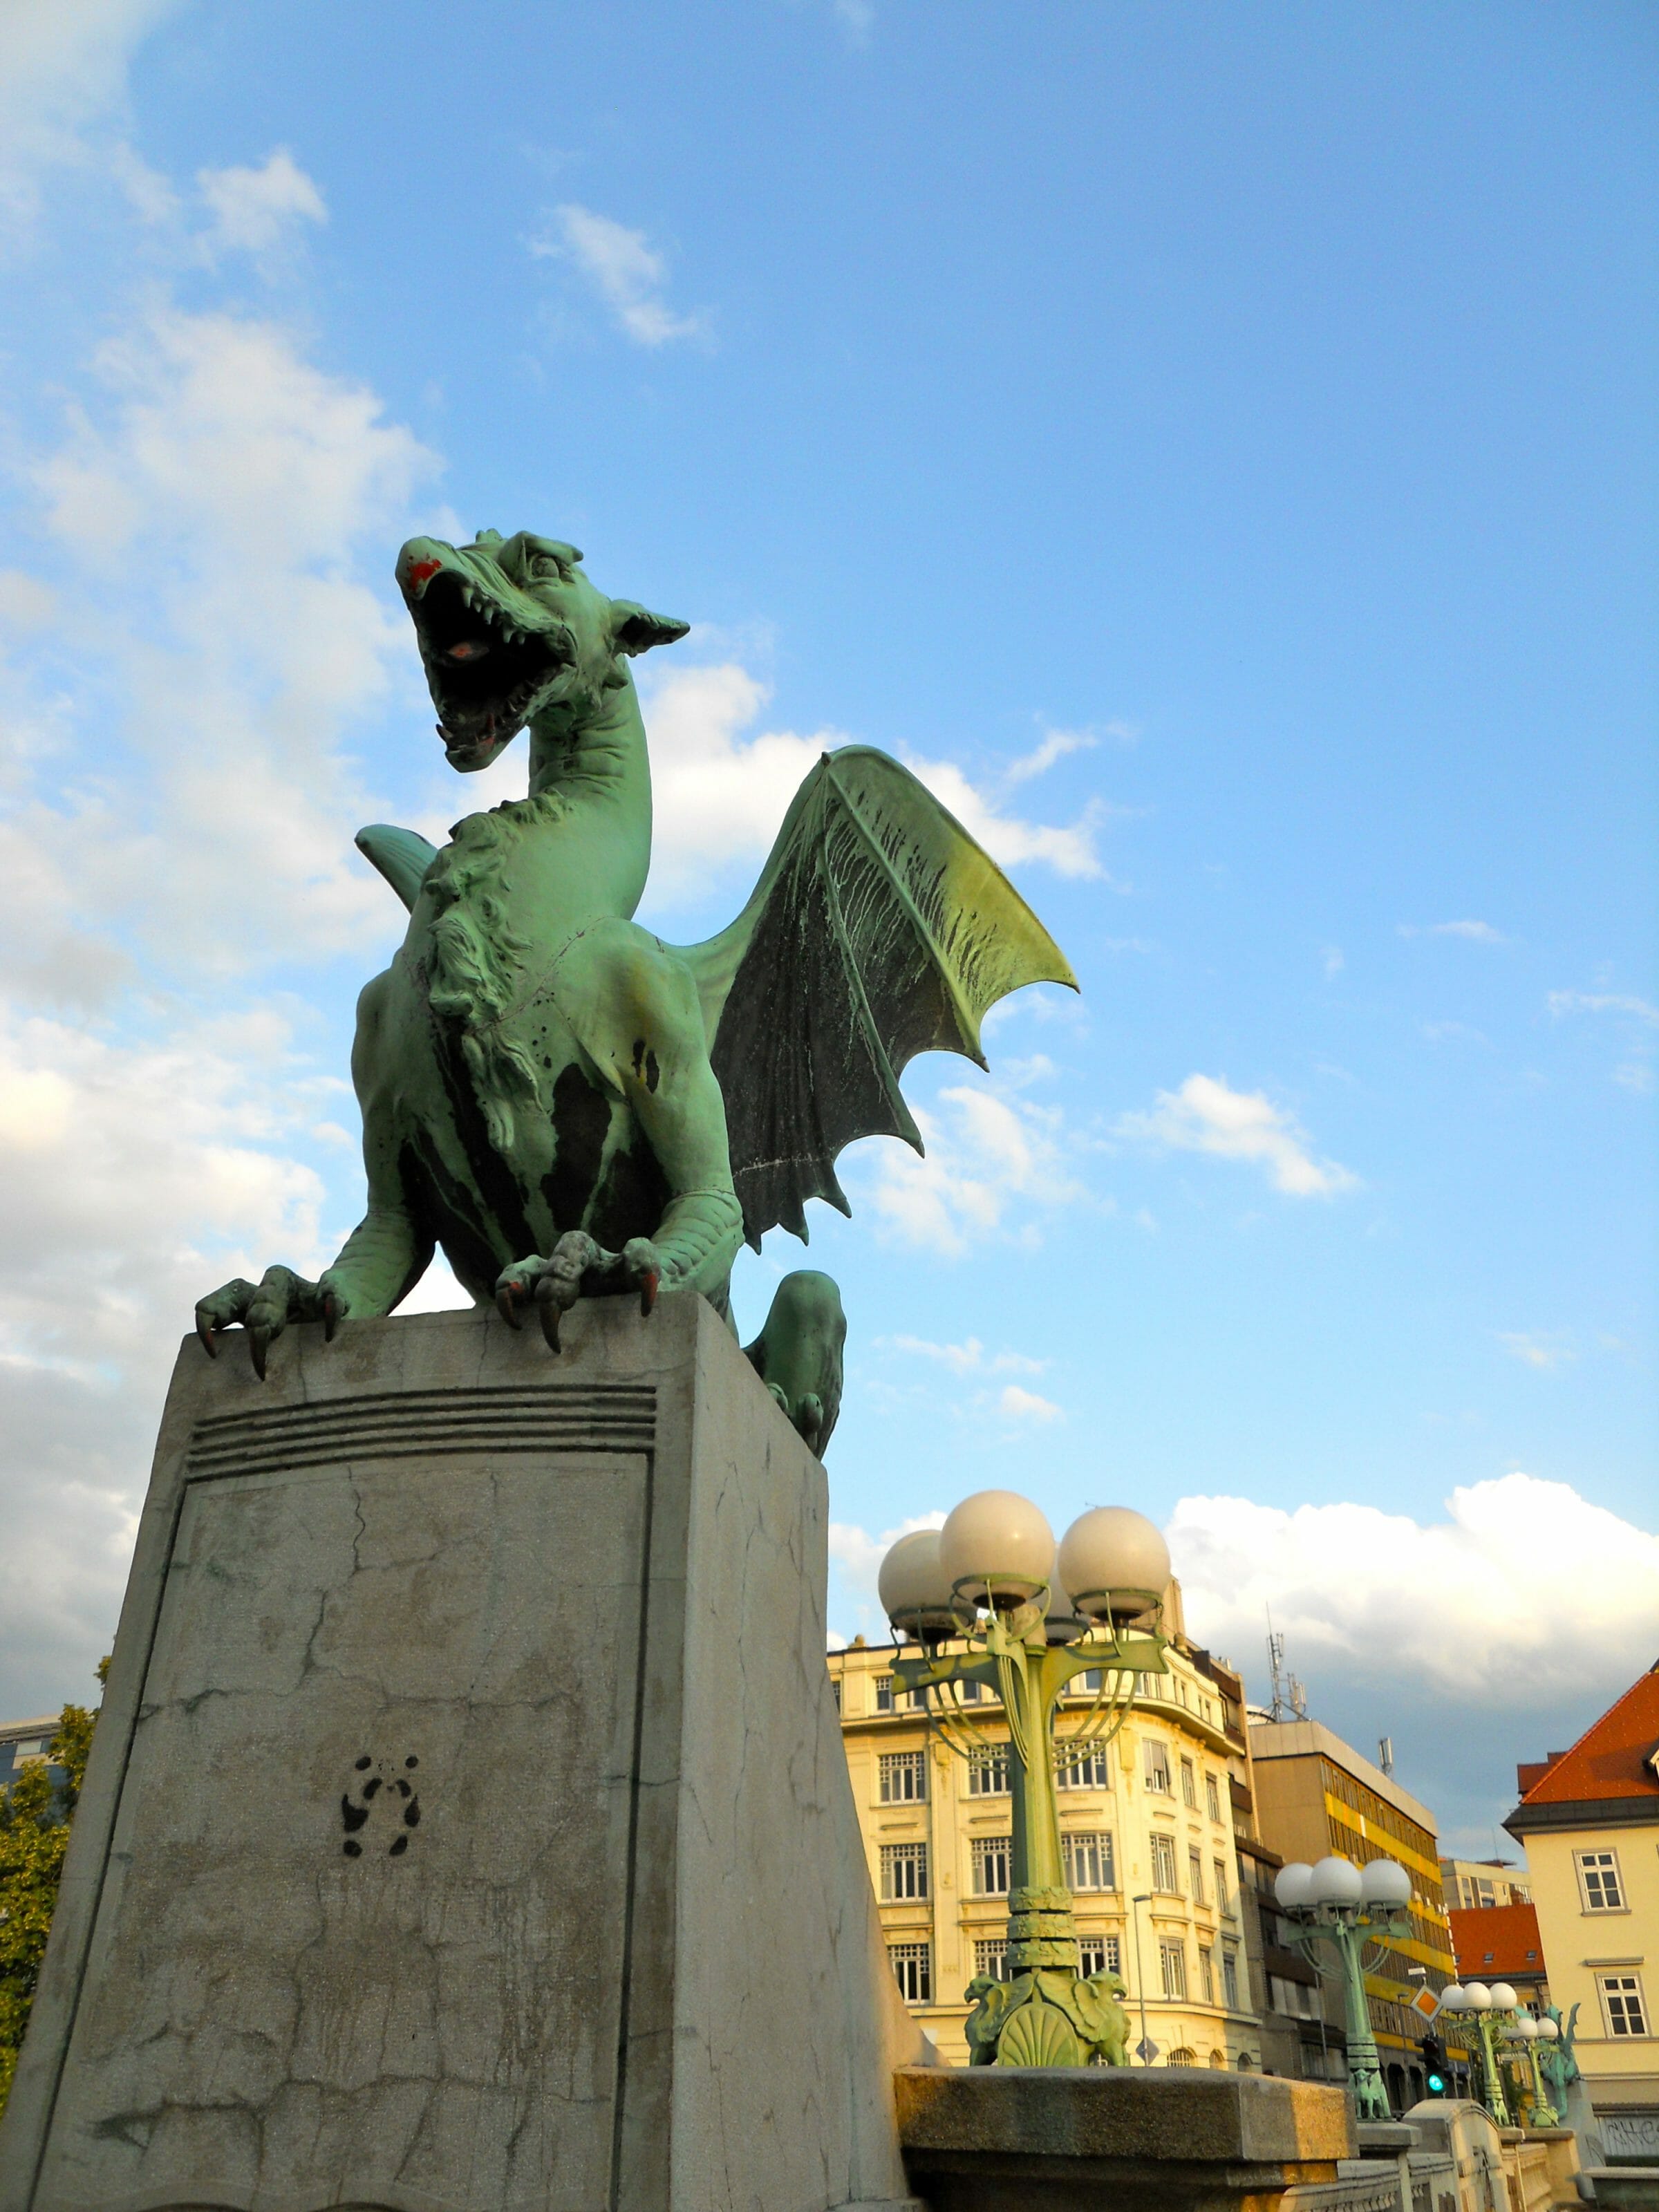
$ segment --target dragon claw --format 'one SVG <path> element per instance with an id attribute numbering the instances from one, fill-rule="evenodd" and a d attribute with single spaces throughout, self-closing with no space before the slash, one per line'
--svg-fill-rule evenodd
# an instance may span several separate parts
<path id="1" fill-rule="evenodd" d="M 198 1313 L 196 1325 L 198 1340 L 210 1358 L 216 1358 L 216 1335 L 212 1323 Z"/>
<path id="2" fill-rule="evenodd" d="M 247 1328 L 252 1364 L 256 1376 L 263 1382 L 266 1378 L 267 1352 L 272 1332 L 268 1327 L 251 1326 Z"/>
<path id="3" fill-rule="evenodd" d="M 322 1300 L 322 1315 L 325 1342 L 332 1342 L 341 1316 L 339 1299 L 332 1293 L 327 1293 Z"/>
<path id="4" fill-rule="evenodd" d="M 536 1284 L 535 1298 L 544 1339 L 550 1351 L 556 1354 L 561 1351 L 560 1324 L 563 1304 L 559 1294 L 561 1285 L 553 1276 L 544 1276 Z"/>
<path id="5" fill-rule="evenodd" d="M 516 1331 L 521 1327 L 516 1310 L 513 1285 L 504 1283 L 497 1288 L 495 1301 L 497 1309 L 504 1321 Z"/>
<path id="6" fill-rule="evenodd" d="M 660 1282 L 659 1271 L 647 1270 L 641 1273 L 639 1279 L 641 1315 L 642 1318 L 648 1318 L 653 1310 L 658 1296 Z"/>

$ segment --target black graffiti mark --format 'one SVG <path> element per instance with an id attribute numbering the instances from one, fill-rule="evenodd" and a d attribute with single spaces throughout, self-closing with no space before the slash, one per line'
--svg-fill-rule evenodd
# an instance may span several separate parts
<path id="1" fill-rule="evenodd" d="M 376 1800 L 399 1808 L 398 1831 L 386 1844 L 386 1856 L 398 1857 L 407 1853 L 412 1833 L 421 1820 L 420 1800 L 405 1774 L 419 1765 L 418 1755 L 410 1753 L 402 1760 L 404 1773 L 387 1771 L 390 1763 L 367 1753 L 354 1762 L 354 1772 L 365 1776 L 356 1798 L 349 1789 L 340 1799 L 343 1856 L 356 1859 L 364 1856 L 366 1845 L 378 1843 L 374 1833 L 365 1834 L 379 1809 Z"/>

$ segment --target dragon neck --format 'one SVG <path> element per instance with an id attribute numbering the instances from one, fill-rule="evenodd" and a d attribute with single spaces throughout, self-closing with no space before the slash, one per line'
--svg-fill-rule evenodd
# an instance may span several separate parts
<path id="1" fill-rule="evenodd" d="M 652 791 L 646 734 L 635 685 L 626 670 L 618 666 L 623 684 L 591 699 L 538 715 L 530 725 L 530 796 L 555 794 L 563 799 L 580 839 L 580 872 L 592 908 L 631 917 L 642 895 L 649 865 L 652 832 Z"/>

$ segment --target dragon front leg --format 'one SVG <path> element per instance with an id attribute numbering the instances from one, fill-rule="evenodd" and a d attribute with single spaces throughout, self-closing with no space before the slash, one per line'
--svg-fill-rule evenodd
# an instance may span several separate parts
<path id="1" fill-rule="evenodd" d="M 670 1188 L 670 1199 L 652 1236 L 631 1238 L 620 1253 L 607 1252 L 583 1231 L 566 1233 L 550 1257 L 532 1256 L 502 1272 L 496 1286 L 499 1308 L 516 1327 L 520 1309 L 533 1301 L 550 1346 L 557 1349 L 559 1316 L 584 1294 L 635 1290 L 647 1315 L 659 1291 L 688 1288 L 718 1295 L 727 1278 L 743 1236 L 742 1212 L 732 1176 L 723 1099 L 709 1060 L 696 986 L 685 965 L 641 930 L 620 922 L 586 937 L 562 963 L 556 986 L 559 1006 L 606 1086 L 626 1100 Z"/>

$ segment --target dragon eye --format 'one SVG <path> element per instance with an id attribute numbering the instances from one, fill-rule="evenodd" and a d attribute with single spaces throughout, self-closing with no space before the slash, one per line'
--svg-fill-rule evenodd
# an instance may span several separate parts
<path id="1" fill-rule="evenodd" d="M 535 556 L 532 563 L 532 574 L 538 578 L 561 578 L 563 572 L 561 565 L 556 557 L 545 555 Z"/>

